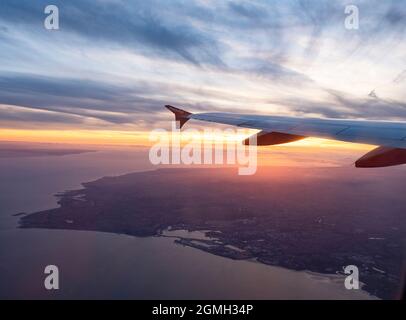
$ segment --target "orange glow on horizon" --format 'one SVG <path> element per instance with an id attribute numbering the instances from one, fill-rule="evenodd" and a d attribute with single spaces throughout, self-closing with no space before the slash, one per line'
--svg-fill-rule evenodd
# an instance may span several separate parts
<path id="1" fill-rule="evenodd" d="M 142 145 L 149 144 L 148 138 L 149 132 L 135 131 L 128 132 L 124 131 L 92 130 L 40 130 L 18 129 L 0 129 L 0 141 L 13 141 L 24 142 L 47 143 L 57 143 L 80 144 L 90 144 L 103 145 L 107 144 L 120 145 L 130 145 L 128 144 Z"/>
<path id="2" fill-rule="evenodd" d="M 150 132 L 146 131 L 123 131 L 101 130 L 47 130 L 11 129 L 0 129 L 0 141 L 8 141 L 42 143 L 56 143 L 79 144 L 108 145 L 114 145 L 121 146 L 126 145 L 149 146 L 157 142 L 150 141 Z M 358 151 L 371 149 L 370 145 L 343 142 L 332 140 L 313 138 L 308 138 L 303 140 L 282 145 L 285 148 L 302 148 L 306 149 L 321 148 L 329 148 L 344 149 Z M 241 141 L 250 134 L 256 132 L 247 130 L 245 135 L 239 133 L 234 135 L 217 135 L 208 136 L 206 140 L 223 142 L 232 141 Z M 187 131 L 182 133 L 182 143 L 197 142 L 202 140 L 200 135 L 189 134 Z"/>

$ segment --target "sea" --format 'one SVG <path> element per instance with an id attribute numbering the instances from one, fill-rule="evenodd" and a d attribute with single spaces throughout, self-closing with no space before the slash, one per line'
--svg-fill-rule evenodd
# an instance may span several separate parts
<path id="1" fill-rule="evenodd" d="M 125 235 L 84 231 L 33 229 L 18 229 L 19 213 L 29 213 L 57 207 L 56 193 L 81 188 L 81 183 L 95 180 L 104 176 L 115 176 L 137 171 L 156 170 L 148 161 L 148 154 L 145 150 L 135 148 L 130 150 L 108 150 L 60 156 L 0 158 L 0 299 L 377 299 L 362 290 L 347 290 L 344 285 L 344 277 L 340 275 L 327 275 L 295 271 L 251 261 L 238 261 L 214 255 L 197 249 L 176 244 L 173 237 L 151 237 L 141 238 Z M 45 268 L 49 265 L 57 266 L 59 275 L 59 290 L 49 290 L 45 288 Z M 179 231 L 181 236 L 189 235 L 188 231 Z M 203 235 L 189 233 L 191 237 Z"/>

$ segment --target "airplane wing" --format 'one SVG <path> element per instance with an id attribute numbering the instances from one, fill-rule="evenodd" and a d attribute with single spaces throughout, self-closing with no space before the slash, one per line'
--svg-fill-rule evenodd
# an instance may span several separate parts
<path id="1" fill-rule="evenodd" d="M 166 107 L 175 114 L 175 118 L 179 123 L 181 128 L 188 120 L 192 119 L 261 130 L 257 135 L 257 145 L 273 145 L 291 142 L 310 137 L 316 137 L 350 142 L 370 144 L 379 146 L 355 162 L 356 167 L 383 167 L 397 165 L 406 163 L 406 122 L 380 121 L 310 118 L 288 117 L 261 115 L 254 115 L 223 113 L 190 113 L 181 109 L 167 105 Z M 249 144 L 249 138 L 242 143 Z"/>

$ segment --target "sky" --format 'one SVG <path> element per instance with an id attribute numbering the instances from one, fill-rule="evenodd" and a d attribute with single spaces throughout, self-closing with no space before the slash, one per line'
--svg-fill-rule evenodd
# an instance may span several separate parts
<path id="1" fill-rule="evenodd" d="M 43 140 L 65 134 L 79 141 L 85 134 L 97 137 L 145 137 L 148 132 L 157 128 L 170 128 L 172 117 L 163 106 L 171 104 L 193 112 L 210 112 L 214 111 L 280 115 L 367 119 L 402 120 L 406 119 L 406 0 L 328 1 L 295 0 L 283 1 L 152 0 L 148 1 L 92 0 L 51 1 L 47 0 L 2 0 L 0 6 L 0 136 L 7 140 L 18 138 Z M 44 9 L 49 3 L 59 7 L 59 30 L 47 30 L 44 26 Z M 355 4 L 359 10 L 359 29 L 345 29 L 345 6 Z"/>

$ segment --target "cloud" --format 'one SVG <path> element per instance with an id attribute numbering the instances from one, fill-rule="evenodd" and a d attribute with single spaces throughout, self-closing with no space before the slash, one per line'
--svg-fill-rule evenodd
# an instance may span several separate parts
<path id="1" fill-rule="evenodd" d="M 285 106 L 292 112 L 299 116 L 308 116 L 308 115 L 342 119 L 359 119 L 380 120 L 384 119 L 397 121 L 402 120 L 406 117 L 406 103 L 390 99 L 382 99 L 377 96 L 375 97 L 359 98 L 336 90 L 326 89 L 325 92 L 328 96 L 321 99 L 312 99 L 296 97 L 281 99 L 268 100 L 268 103 Z"/>
<path id="2" fill-rule="evenodd" d="M 238 97 L 228 96 L 224 93 L 207 90 L 197 90 L 174 85 L 168 85 L 160 83 L 139 83 L 128 85 L 117 85 L 100 81 L 71 78 L 62 78 L 15 73 L 0 75 L 0 104 L 13 106 L 13 109 L 3 110 L 4 119 L 22 120 L 38 122 L 40 117 L 43 117 L 43 122 L 60 122 L 64 120 L 68 123 L 80 123 L 80 118 L 92 118 L 101 120 L 111 124 L 132 124 L 139 123 L 150 124 L 161 119 L 161 113 L 166 112 L 163 106 L 168 103 L 172 103 L 194 111 L 211 109 L 212 110 L 219 110 L 219 106 L 215 106 L 208 103 L 197 103 L 189 102 L 188 99 L 177 96 L 174 92 L 178 90 L 185 93 L 221 99 L 232 99 L 238 101 Z M 155 97 L 157 92 L 162 98 Z M 21 116 L 17 115 L 21 111 Z"/>
<path id="3" fill-rule="evenodd" d="M 136 94 L 145 94 L 149 91 L 153 90 L 155 93 L 156 88 L 152 89 L 146 85 L 142 85 L 126 87 L 90 80 L 62 78 L 54 78 L 34 75 L 18 74 L 9 74 L 4 76 L 0 76 L 0 103 L 5 104 L 38 109 L 88 117 L 92 117 L 113 123 L 130 123 L 134 117 L 134 113 L 153 113 L 158 108 L 166 102 L 142 97 Z"/>
<path id="4" fill-rule="evenodd" d="M 257 20 L 255 21 L 267 19 L 268 15 L 263 9 L 265 8 L 252 4 L 252 3 L 232 1 L 228 3 L 229 8 L 234 12 L 245 18 Z"/>
<path id="5" fill-rule="evenodd" d="M 70 123 L 78 126 L 91 124 L 110 128 L 131 125 L 144 128 L 168 119 L 162 106 L 169 103 L 195 111 L 259 112 L 264 113 L 307 114 L 341 118 L 346 117 L 398 119 L 405 116 L 403 85 L 405 54 L 406 0 L 390 1 L 350 1 L 360 8 L 361 25 L 358 31 L 349 31 L 344 28 L 344 7 L 349 1 L 292 0 L 288 1 L 214 1 L 152 0 L 148 1 L 90 0 L 53 1 L 60 9 L 60 30 L 54 32 L 43 29 L 44 7 L 50 3 L 46 0 L 2 0 L 0 14 L 0 59 L 4 62 L 0 67 L 0 103 L 14 107 L 1 110 L 2 118 L 22 125 L 30 121 L 49 123 Z M 375 87 L 377 98 L 359 97 L 361 92 L 371 92 Z M 390 83 L 382 93 L 382 83 Z"/>
<path id="6" fill-rule="evenodd" d="M 222 61 L 218 56 L 218 43 L 207 34 L 202 32 L 190 24 L 184 24 L 181 19 L 177 20 L 166 21 L 159 10 L 154 9 L 153 4 L 147 5 L 141 1 L 129 3 L 114 1 L 99 1 L 81 0 L 65 1 L 57 0 L 52 3 L 59 7 L 60 19 L 60 32 L 72 32 L 91 41 L 100 42 L 108 42 L 138 50 L 148 49 L 156 54 L 173 58 L 180 57 L 185 60 L 196 65 L 203 63 L 222 65 Z M 3 0 L 0 14 L 0 19 L 18 25 L 30 25 L 37 31 L 41 31 L 44 18 L 44 9 L 50 2 L 46 0 L 31 1 L 27 0 L 17 1 Z M 155 5 L 159 8 L 159 4 Z"/>
<path id="7" fill-rule="evenodd" d="M 354 98 L 350 96 L 337 91 L 331 90 L 327 90 L 330 94 L 335 100 L 335 102 L 344 107 L 348 109 L 346 116 L 356 117 L 370 119 L 387 119 L 400 120 L 406 118 L 406 103 L 390 99 L 382 99 L 378 97 L 368 98 Z"/>
<path id="8" fill-rule="evenodd" d="M 26 122 L 49 123 L 78 124 L 84 123 L 84 119 L 81 117 L 49 111 L 26 108 L 8 105 L 0 105 L 0 118 L 2 122 Z"/>
<path id="9" fill-rule="evenodd" d="M 406 80 L 406 69 L 402 71 L 395 77 L 395 80 L 394 78 L 393 83 L 399 84 Z"/>
<path id="10" fill-rule="evenodd" d="M 269 79 L 273 81 L 279 81 L 290 85 L 299 84 L 303 85 L 308 84 L 313 82 L 313 80 L 304 74 L 296 71 L 292 69 L 286 67 L 280 64 L 269 61 L 263 61 L 261 62 L 257 62 L 257 64 L 254 68 L 248 69 L 248 73 L 253 73 L 256 75 Z"/>

